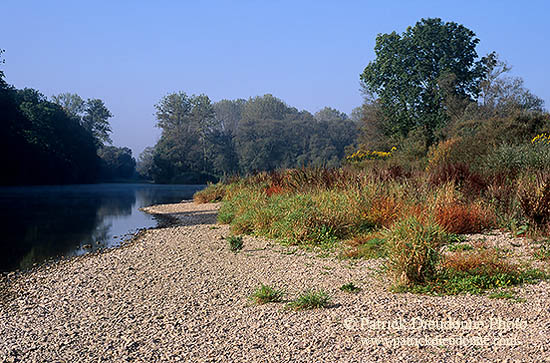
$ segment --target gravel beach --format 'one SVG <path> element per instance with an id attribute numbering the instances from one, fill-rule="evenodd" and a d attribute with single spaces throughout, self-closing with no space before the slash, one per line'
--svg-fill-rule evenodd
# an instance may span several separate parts
<path id="1" fill-rule="evenodd" d="M 388 292 L 389 281 L 380 270 L 380 262 L 375 260 L 353 262 L 286 247 L 261 238 L 244 237 L 244 249 L 236 254 L 230 251 L 223 237 L 230 235 L 228 226 L 216 224 L 217 204 L 195 204 L 191 202 L 145 208 L 148 213 L 169 215 L 178 222 L 170 227 L 147 230 L 123 247 L 45 265 L 2 282 L 2 298 L 0 304 L 0 362 L 96 362 L 100 361 L 189 362 L 395 362 L 550 361 L 550 285 L 547 281 L 519 288 L 517 295 L 525 301 L 491 299 L 486 296 L 426 296 Z M 326 309 L 295 311 L 285 308 L 286 302 L 254 305 L 248 297 L 262 283 L 284 289 L 288 300 L 307 288 L 322 288 L 332 296 L 331 306 Z M 340 291 L 340 286 L 351 281 L 363 290 L 353 294 Z"/>

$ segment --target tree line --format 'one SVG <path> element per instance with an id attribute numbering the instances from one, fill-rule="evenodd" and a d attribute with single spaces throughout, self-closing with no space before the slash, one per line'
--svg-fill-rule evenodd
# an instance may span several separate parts
<path id="1" fill-rule="evenodd" d="M 469 150 L 461 160 L 470 162 L 505 143 L 511 144 L 525 141 L 527 135 L 536 135 L 550 130 L 550 118 L 542 100 L 525 88 L 522 79 L 509 76 L 510 67 L 493 52 L 481 58 L 476 49 L 479 40 L 473 31 L 460 24 L 433 19 L 422 19 L 402 33 L 379 34 L 376 39 L 375 59 L 366 65 L 359 78 L 364 96 L 364 103 L 349 115 L 327 106 L 314 114 L 291 106 L 269 94 L 244 99 L 213 101 L 206 95 L 189 95 L 181 91 L 166 95 L 155 105 L 157 126 L 163 131 L 156 145 L 146 148 L 137 161 L 137 171 L 141 177 L 160 183 L 204 183 L 237 174 L 243 175 L 259 171 L 306 166 L 338 166 L 352 150 L 388 152 L 396 148 L 404 165 L 413 165 L 425 159 L 431 150 L 445 140 L 454 139 L 457 150 Z M 129 149 L 110 146 L 108 119 L 113 116 L 100 99 L 83 100 L 77 95 L 66 93 L 47 99 L 36 90 L 28 89 L 18 90 L 6 84 L 0 70 L 1 131 L 7 141 L 1 145 L 0 156 L 10 172 L 3 179 L 2 184 L 88 182 L 130 177 L 135 174 L 136 163 Z"/>
<path id="2" fill-rule="evenodd" d="M 359 130 L 357 121 L 351 119 L 343 112 L 327 107 L 314 114 L 290 106 L 281 100 L 269 94 L 248 99 L 224 100 L 214 103 L 205 95 L 187 95 L 184 91 L 166 95 L 155 105 L 157 125 L 162 131 L 161 137 L 154 147 L 146 149 L 140 156 L 138 171 L 159 183 L 202 183 L 237 174 L 249 174 L 257 171 L 313 165 L 338 166 L 345 155 L 347 147 L 355 143 Z"/>
<path id="3" fill-rule="evenodd" d="M 111 129 L 108 120 L 112 115 L 101 99 L 89 99 L 85 101 L 77 95 L 66 93 L 55 96 L 50 100 L 38 91 L 30 88 L 18 89 L 7 84 L 4 78 L 4 73 L 0 70 L 0 132 L 4 138 L 0 146 L 0 162 L 4 169 L 0 184 L 5 185 L 86 183 L 132 177 L 135 172 L 135 162 L 128 148 L 118 148 L 109 145 Z"/>

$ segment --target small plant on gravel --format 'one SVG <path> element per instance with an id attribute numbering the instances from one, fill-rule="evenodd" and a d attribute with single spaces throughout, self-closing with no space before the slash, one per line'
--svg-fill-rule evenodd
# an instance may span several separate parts
<path id="1" fill-rule="evenodd" d="M 276 289 L 267 285 L 262 284 L 249 298 L 257 304 L 263 304 L 273 302 L 278 302 L 282 301 L 284 295 L 284 291 Z"/>
<path id="2" fill-rule="evenodd" d="M 512 300 L 516 302 L 525 302 L 526 300 L 522 298 L 516 296 L 513 292 L 505 290 L 501 290 L 490 294 L 489 293 L 488 298 L 493 299 L 507 299 Z"/>
<path id="3" fill-rule="evenodd" d="M 236 253 L 242 249 L 243 247 L 243 240 L 241 236 L 230 236 L 226 238 L 229 244 L 230 250 Z"/>
<path id="4" fill-rule="evenodd" d="M 349 247 L 345 248 L 341 254 L 341 257 L 346 258 L 361 258 L 372 259 L 384 257 L 386 256 L 385 244 L 386 240 L 378 235 L 380 234 L 373 234 L 363 237 L 356 237 L 346 243 Z"/>
<path id="5" fill-rule="evenodd" d="M 308 289 L 302 293 L 295 299 L 288 304 L 288 307 L 295 310 L 306 310 L 320 308 L 326 308 L 330 303 L 330 298 L 328 294 L 322 290 L 318 290 Z"/>
<path id="6" fill-rule="evenodd" d="M 340 290 L 345 292 L 354 293 L 358 292 L 362 289 L 358 287 L 352 282 L 348 282 L 350 283 L 345 284 L 340 287 Z"/>
<path id="7" fill-rule="evenodd" d="M 545 261 L 550 261 L 550 239 L 546 239 L 539 242 L 537 243 L 539 244 L 535 252 L 534 253 L 534 257 L 540 260 Z"/>

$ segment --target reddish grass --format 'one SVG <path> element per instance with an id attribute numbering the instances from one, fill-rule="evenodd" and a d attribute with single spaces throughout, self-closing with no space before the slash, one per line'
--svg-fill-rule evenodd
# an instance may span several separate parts
<path id="1" fill-rule="evenodd" d="M 429 172 L 429 181 L 432 185 L 439 186 L 449 182 L 453 182 L 462 187 L 463 191 L 471 195 L 480 195 L 488 186 L 486 181 L 478 174 L 471 172 L 467 164 L 459 163 L 445 163 L 438 166 Z"/>
<path id="2" fill-rule="evenodd" d="M 402 204 L 393 198 L 385 196 L 375 198 L 372 203 L 371 208 L 368 213 L 369 220 L 377 226 L 390 227 L 396 220 L 400 216 L 403 209 Z"/>
<path id="3" fill-rule="evenodd" d="M 476 204 L 451 203 L 453 204 L 443 205 L 436 208 L 435 213 L 436 222 L 449 233 L 465 234 L 472 233 L 478 233 L 494 225 L 495 218 L 491 210 L 482 207 Z"/>
<path id="4" fill-rule="evenodd" d="M 482 272 L 487 274 L 504 273 L 511 273 L 516 271 L 517 267 L 499 256 L 495 250 L 489 249 L 476 249 L 472 251 L 462 251 L 453 253 L 445 256 L 441 263 L 441 267 L 445 269 L 461 272 Z"/>

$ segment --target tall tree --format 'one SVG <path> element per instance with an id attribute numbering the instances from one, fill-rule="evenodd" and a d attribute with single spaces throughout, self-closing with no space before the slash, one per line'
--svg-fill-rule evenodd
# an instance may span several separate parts
<path id="1" fill-rule="evenodd" d="M 53 102 L 61 106 L 69 116 L 77 118 L 81 118 L 86 108 L 86 103 L 79 95 L 67 92 L 56 95 L 53 95 L 52 98 Z"/>
<path id="2" fill-rule="evenodd" d="M 86 102 L 86 106 L 84 110 L 84 114 L 82 118 L 82 126 L 93 135 L 97 146 L 100 147 L 106 144 L 110 144 L 112 141 L 109 135 L 112 131 L 108 119 L 113 116 L 101 99 L 88 99 Z"/>
<path id="3" fill-rule="evenodd" d="M 484 59 L 478 59 L 476 48 L 479 41 L 474 32 L 454 22 L 443 22 L 439 17 L 421 20 L 400 35 L 395 32 L 388 34 L 379 34 L 376 39 L 375 51 L 376 59 L 367 65 L 360 77 L 365 90 L 379 100 L 387 124 L 386 129 L 389 134 L 405 136 L 413 129 L 420 128 L 425 135 L 427 144 L 434 143 L 436 131 L 448 122 L 448 115 L 443 101 L 446 96 L 441 90 L 440 83 L 441 77 L 453 75 L 453 83 L 452 92 L 455 96 L 466 99 L 475 99 L 479 92 L 481 82 L 486 72 Z"/>

